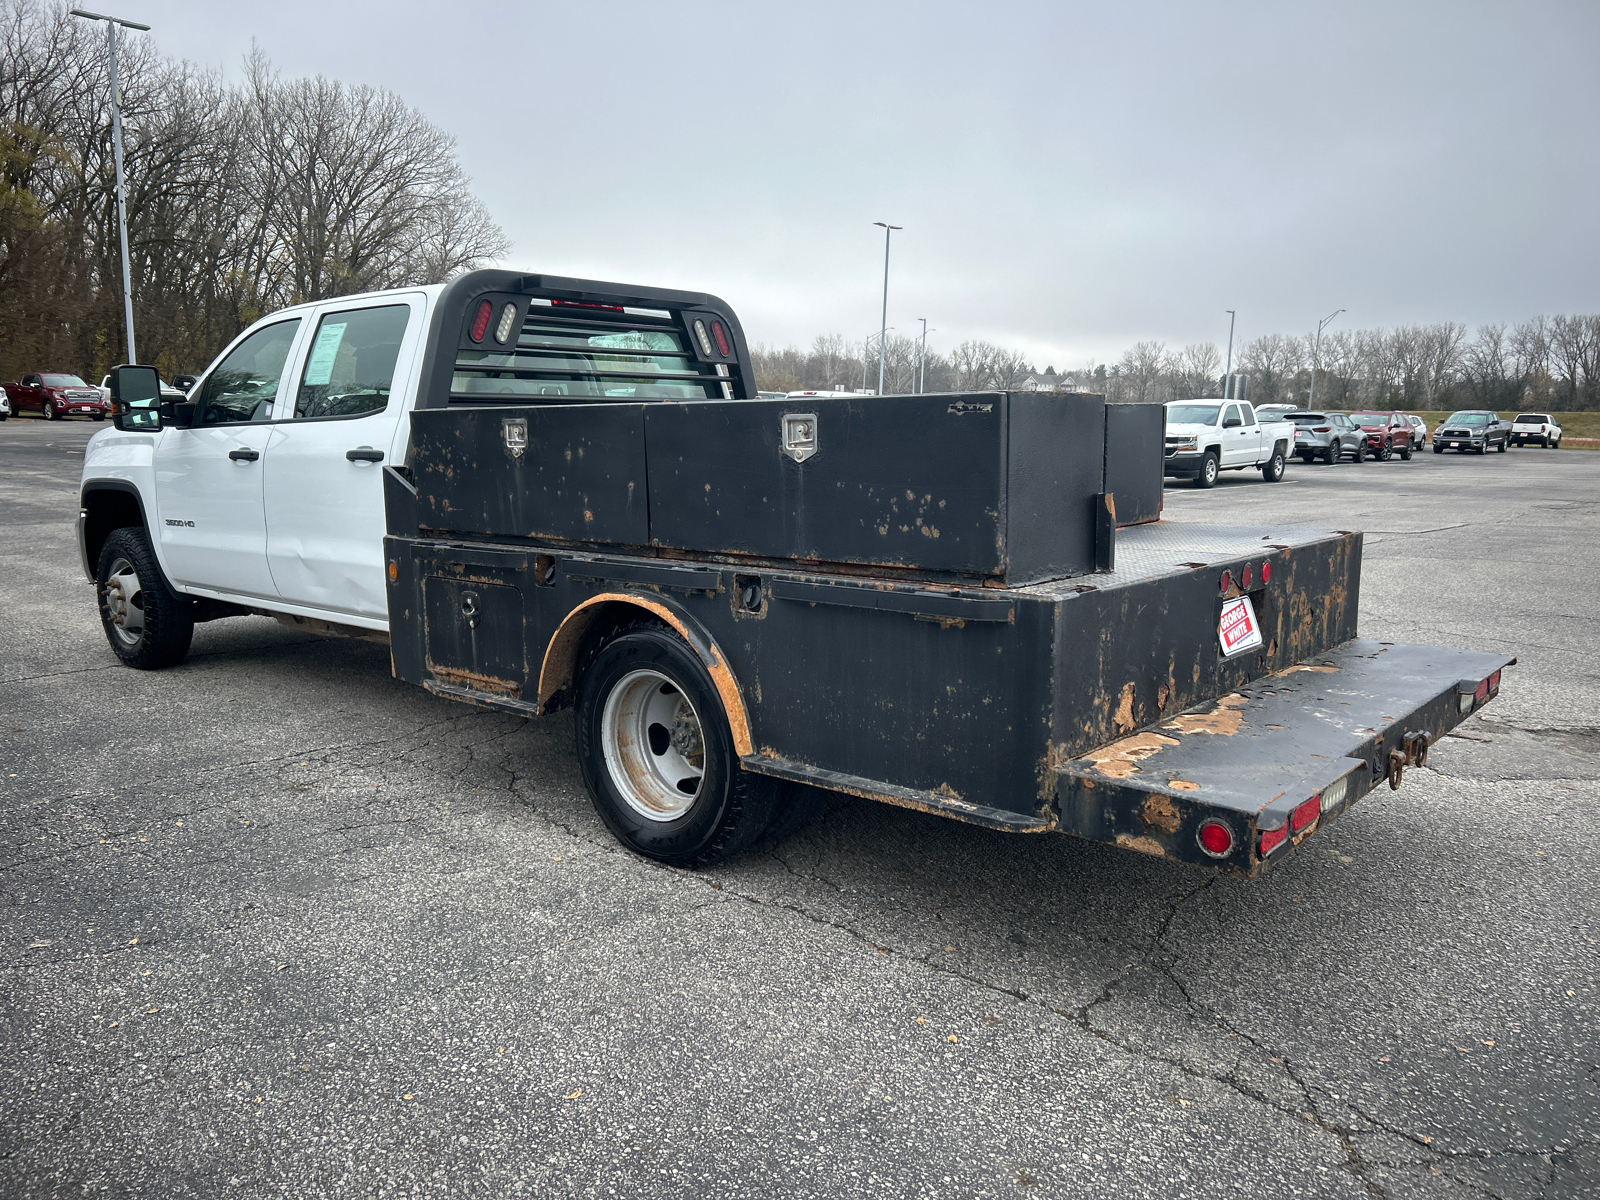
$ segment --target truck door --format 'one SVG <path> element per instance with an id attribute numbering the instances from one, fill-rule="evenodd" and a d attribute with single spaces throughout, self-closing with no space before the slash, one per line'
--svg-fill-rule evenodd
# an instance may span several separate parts
<path id="1" fill-rule="evenodd" d="M 1271 446 L 1266 443 L 1266 433 L 1258 419 L 1252 405 L 1241 401 L 1240 406 L 1245 436 L 1242 440 L 1248 448 L 1248 457 L 1242 457 L 1240 461 L 1248 465 L 1263 463 L 1270 455 Z"/>
<path id="2" fill-rule="evenodd" d="M 266 556 L 280 597 L 299 606 L 385 622 L 387 615 L 382 542 L 386 531 L 381 469 L 395 449 L 401 417 L 413 392 L 414 365 L 421 339 L 425 298 L 418 294 L 329 304 L 318 309 L 303 361 L 286 402 L 285 419 L 273 426 L 265 470 Z"/>
<path id="3" fill-rule="evenodd" d="M 1239 404 L 1229 402 L 1222 413 L 1220 434 L 1221 450 L 1220 465 L 1224 468 L 1251 464 L 1254 460 L 1254 444 L 1251 440 L 1251 430 L 1244 426 Z"/>
<path id="4" fill-rule="evenodd" d="M 162 430 L 154 453 L 157 511 L 156 530 L 165 570 L 176 583 L 239 595 L 272 598 L 278 594 L 267 566 L 262 484 L 264 456 L 274 417 L 288 401 L 284 372 L 302 323 L 295 317 L 257 329 L 232 348 L 201 384 L 192 426 Z"/>

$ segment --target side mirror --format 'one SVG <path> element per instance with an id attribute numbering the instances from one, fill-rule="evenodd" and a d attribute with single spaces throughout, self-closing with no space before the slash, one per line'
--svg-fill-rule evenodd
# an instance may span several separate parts
<path id="1" fill-rule="evenodd" d="M 1233 428 L 1242 426 L 1242 419 L 1238 417 L 1228 417 L 1223 424 L 1223 428 Z"/>
<path id="2" fill-rule="evenodd" d="M 183 392 L 188 393 L 198 381 L 197 377 L 190 375 L 175 375 L 171 382 L 171 386 Z"/>
<path id="3" fill-rule="evenodd" d="M 153 432 L 162 429 L 162 413 L 159 376 L 155 368 L 148 366 L 124 365 L 113 368 L 108 381 L 114 425 L 118 430 Z"/>

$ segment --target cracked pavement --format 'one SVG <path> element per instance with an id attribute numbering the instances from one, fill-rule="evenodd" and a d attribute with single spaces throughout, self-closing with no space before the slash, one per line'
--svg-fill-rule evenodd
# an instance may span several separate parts
<path id="1" fill-rule="evenodd" d="M 796 836 L 707 872 L 669 871 L 615 845 L 582 793 L 567 716 L 534 722 L 457 705 L 391 680 L 382 647 L 310 638 L 255 617 L 201 625 L 186 664 L 158 674 L 123 669 L 103 642 L 71 531 L 82 444 L 98 426 L 14 420 L 0 427 L 3 588 L 12 621 L 0 667 L 0 920 L 5 1038 L 0 1056 L 0 1194 L 36 1197 L 591 1196 L 1571 1197 L 1600 1194 L 1600 1040 L 1596 1031 L 1600 659 L 1595 653 L 1600 454 L 1545 452 L 1292 468 L 1281 486 L 1228 474 L 1214 492 L 1168 488 L 1168 516 L 1242 522 L 1258 516 L 1370 530 L 1363 579 L 1362 635 L 1500 649 L 1519 656 L 1497 701 L 1392 791 L 1375 792 L 1268 879 L 1246 884 L 1061 836 L 1008 836 L 842 796 Z"/>

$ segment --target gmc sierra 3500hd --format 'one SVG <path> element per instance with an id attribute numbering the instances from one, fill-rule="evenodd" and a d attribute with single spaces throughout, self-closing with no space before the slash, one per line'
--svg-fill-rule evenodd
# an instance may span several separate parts
<path id="1" fill-rule="evenodd" d="M 1496 695 L 1505 656 L 1356 638 L 1362 536 L 1294 527 L 1213 527 L 1160 520 L 1165 418 L 1160 405 L 1106 405 L 1100 395 L 1012 393 L 758 398 L 743 331 L 729 306 L 709 295 L 481 270 L 448 284 L 309 304 L 264 317 L 233 342 L 181 403 L 163 400 L 150 367 L 113 371 L 114 426 L 91 439 L 83 470 L 80 542 L 111 648 L 129 665 L 152 669 L 182 660 L 195 622 L 255 611 L 322 632 L 387 639 L 394 674 L 441 696 L 529 716 L 575 706 L 577 755 L 596 810 L 625 845 L 668 863 L 706 864 L 790 827 L 820 787 L 1021 833 L 1057 830 L 1247 877 L 1273 867 L 1382 781 L 1396 787 L 1433 741 Z"/>

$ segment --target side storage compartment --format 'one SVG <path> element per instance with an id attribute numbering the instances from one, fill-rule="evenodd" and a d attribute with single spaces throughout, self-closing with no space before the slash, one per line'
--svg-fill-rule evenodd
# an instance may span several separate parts
<path id="1" fill-rule="evenodd" d="M 1164 451 L 1166 407 L 1158 403 L 1108 404 L 1105 408 L 1104 490 L 1114 496 L 1117 526 L 1126 527 L 1160 520 L 1163 507 Z"/>

